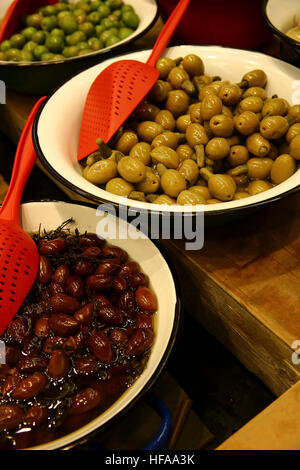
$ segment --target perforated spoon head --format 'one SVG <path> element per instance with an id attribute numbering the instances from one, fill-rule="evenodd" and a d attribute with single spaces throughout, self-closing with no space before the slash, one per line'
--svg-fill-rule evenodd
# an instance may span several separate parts
<path id="1" fill-rule="evenodd" d="M 4 332 L 8 324 L 13 318 L 21 306 L 24 300 L 31 288 L 36 278 L 39 262 L 39 258 L 37 248 L 32 238 L 18 226 L 9 221 L 0 219 L 0 335 Z"/>

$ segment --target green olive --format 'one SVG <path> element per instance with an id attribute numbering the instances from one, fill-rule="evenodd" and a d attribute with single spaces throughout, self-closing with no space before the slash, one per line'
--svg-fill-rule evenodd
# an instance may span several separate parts
<path id="1" fill-rule="evenodd" d="M 183 67 L 190 76 L 199 76 L 203 74 L 204 72 L 204 64 L 201 58 L 194 54 L 187 54 L 183 59 L 181 63 Z"/>
<path id="2" fill-rule="evenodd" d="M 290 106 L 288 109 L 288 114 L 292 116 L 295 120 L 296 123 L 299 123 L 300 121 L 300 104 L 295 104 L 297 105 Z"/>
<path id="3" fill-rule="evenodd" d="M 291 125 L 288 130 L 285 137 L 286 137 L 286 141 L 290 144 L 290 143 L 294 138 L 295 137 L 300 134 L 300 123 L 296 123 L 292 125 Z"/>
<path id="4" fill-rule="evenodd" d="M 236 184 L 234 180 L 230 175 L 222 174 L 215 174 L 210 177 L 208 181 L 208 187 L 209 191 L 213 197 L 219 200 L 224 201 L 230 201 L 233 197 L 236 190 Z"/>
<path id="5" fill-rule="evenodd" d="M 282 116 L 278 115 L 274 115 L 270 116 L 264 117 L 260 123 L 260 131 L 261 135 L 267 139 L 278 139 L 282 137 L 287 131 L 289 127 L 289 123 L 287 119 Z"/>
<path id="6" fill-rule="evenodd" d="M 207 186 L 197 185 L 195 186 L 191 186 L 189 189 L 190 191 L 198 193 L 201 196 L 206 200 L 211 198 L 211 195 Z"/>
<path id="7" fill-rule="evenodd" d="M 273 164 L 273 160 L 269 158 L 252 158 L 247 161 L 248 177 L 251 179 L 264 179 L 268 177 L 270 173 Z"/>
<path id="8" fill-rule="evenodd" d="M 172 205 L 176 204 L 176 200 L 172 198 L 165 194 L 161 194 L 163 195 L 159 195 L 154 201 L 154 204 L 167 205 Z"/>
<path id="9" fill-rule="evenodd" d="M 262 115 L 263 117 L 267 116 L 278 115 L 283 115 L 287 114 L 289 106 L 287 101 L 281 98 L 273 98 L 266 100 L 266 101 L 262 109 Z"/>
<path id="10" fill-rule="evenodd" d="M 255 132 L 257 129 L 259 125 L 259 119 L 255 113 L 251 111 L 245 111 L 234 118 L 235 127 L 239 133 L 246 136 L 251 134 Z"/>
<path id="11" fill-rule="evenodd" d="M 184 81 L 189 79 L 189 76 L 187 72 L 183 69 L 179 67 L 175 67 L 170 70 L 170 71 L 167 78 L 172 87 L 176 89 L 179 89 Z"/>
<path id="12" fill-rule="evenodd" d="M 234 195 L 233 200 L 238 200 L 246 198 L 250 196 L 246 191 L 237 191 Z"/>
<path id="13" fill-rule="evenodd" d="M 151 146 L 149 143 L 143 142 L 138 142 L 130 149 L 129 156 L 135 158 L 139 160 L 147 166 L 150 164 L 151 160 L 150 151 L 151 153 Z"/>
<path id="14" fill-rule="evenodd" d="M 264 88 L 255 86 L 254 87 L 250 87 L 243 93 L 242 97 L 245 98 L 249 97 L 250 96 L 257 96 L 264 100 L 267 98 L 267 94 Z"/>
<path id="15" fill-rule="evenodd" d="M 186 190 L 182 190 L 179 194 L 177 198 L 177 204 L 182 205 L 202 205 L 206 204 L 206 199 L 198 193 L 194 191 Z"/>
<path id="16" fill-rule="evenodd" d="M 186 92 L 182 90 L 173 90 L 169 92 L 168 97 L 166 103 L 166 109 L 168 109 L 174 116 L 176 118 L 182 114 L 184 114 L 187 110 L 190 103 L 190 99 Z"/>
<path id="17" fill-rule="evenodd" d="M 111 160 L 104 159 L 98 161 L 91 166 L 86 173 L 86 179 L 91 182 L 98 185 L 104 184 L 117 175 L 117 164 Z"/>
<path id="18" fill-rule="evenodd" d="M 234 128 L 234 123 L 233 119 L 229 117 L 224 114 L 215 114 L 210 120 L 209 124 L 210 128 L 215 136 L 224 137 L 229 137 L 233 134 Z"/>
<path id="19" fill-rule="evenodd" d="M 180 161 L 186 160 L 187 159 L 191 159 L 194 153 L 193 149 L 187 144 L 182 144 L 177 147 L 176 152 L 178 156 Z"/>
<path id="20" fill-rule="evenodd" d="M 294 173 L 296 169 L 296 163 L 293 157 L 288 154 L 283 154 L 276 158 L 276 159 L 273 164 L 271 171 L 271 181 L 276 184 L 280 184 L 294 174 Z"/>
<path id="21" fill-rule="evenodd" d="M 176 65 L 175 61 L 171 58 L 167 57 L 163 57 L 159 59 L 158 60 L 156 64 L 156 68 L 159 70 L 161 79 L 165 79 L 169 76 L 168 75 L 172 68 L 174 68 Z"/>
<path id="22" fill-rule="evenodd" d="M 139 121 L 154 121 L 156 116 L 160 111 L 160 110 L 157 106 L 146 101 L 142 101 L 138 106 L 135 111 L 135 118 Z"/>
<path id="23" fill-rule="evenodd" d="M 258 86 L 259 87 L 265 87 L 265 86 L 267 82 L 267 77 L 264 71 L 259 69 L 255 69 L 246 73 L 243 77 L 242 80 L 246 85 L 248 87 Z"/>
<path id="24" fill-rule="evenodd" d="M 205 149 L 207 156 L 213 160 L 218 160 L 223 158 L 229 155 L 230 149 L 230 147 L 226 139 L 222 137 L 213 137 L 207 144 L 205 148 Z"/>
<path id="25" fill-rule="evenodd" d="M 151 143 L 156 136 L 160 134 L 164 131 L 164 128 L 159 124 L 155 122 L 151 121 L 146 121 L 139 123 L 137 127 L 137 132 L 140 139 L 149 143 Z"/>
<path id="26" fill-rule="evenodd" d="M 219 90 L 216 89 L 212 84 L 213 83 L 210 83 L 204 86 L 200 89 L 198 97 L 200 102 L 207 96 L 211 94 L 216 95 L 218 95 Z"/>
<path id="27" fill-rule="evenodd" d="M 176 198 L 179 194 L 182 191 L 186 189 L 186 181 L 184 177 L 177 171 L 174 169 L 167 169 L 169 170 L 165 171 L 161 178 L 161 186 L 165 194 L 166 194 L 171 197 Z"/>
<path id="28" fill-rule="evenodd" d="M 172 131 L 175 129 L 176 123 L 173 115 L 169 110 L 163 109 L 158 112 L 155 118 L 155 122 L 162 126 L 164 130 L 168 130 Z"/>
<path id="29" fill-rule="evenodd" d="M 249 183 L 247 190 L 251 196 L 258 194 L 272 188 L 272 186 L 268 181 L 262 180 L 254 180 Z"/>
<path id="30" fill-rule="evenodd" d="M 154 138 L 151 144 L 152 148 L 159 146 L 166 146 L 171 148 L 175 150 L 177 148 L 179 141 L 183 134 L 181 134 L 177 132 L 165 131 Z"/>
<path id="31" fill-rule="evenodd" d="M 230 153 L 228 159 L 229 164 L 234 167 L 244 164 L 248 161 L 249 157 L 249 153 L 247 147 L 243 145 L 234 145 L 230 147 Z"/>
<path id="32" fill-rule="evenodd" d="M 128 197 L 130 193 L 134 190 L 134 186 L 128 182 L 121 178 L 116 177 L 118 178 L 114 178 L 107 182 L 105 189 L 109 192 L 119 196 Z"/>
<path id="33" fill-rule="evenodd" d="M 229 106 L 234 105 L 239 102 L 242 94 L 242 90 L 241 89 L 238 85 L 234 84 L 225 84 L 221 86 L 221 87 L 218 95 L 224 104 Z"/>
<path id="34" fill-rule="evenodd" d="M 222 112 L 222 102 L 220 98 L 216 95 L 212 94 L 208 94 L 210 95 L 205 96 L 202 101 L 201 104 L 201 115 L 203 120 L 210 120 L 214 115 L 223 113 Z"/>
<path id="35" fill-rule="evenodd" d="M 192 123 L 187 127 L 186 132 L 186 139 L 189 146 L 193 148 L 196 145 L 201 144 L 206 145 L 208 141 L 208 137 L 206 132 L 204 128 L 201 124 L 196 123 Z"/>
<path id="36" fill-rule="evenodd" d="M 133 132 L 129 131 L 125 131 L 121 136 L 118 141 L 116 145 L 116 149 L 121 152 L 125 155 L 128 155 L 133 146 L 138 143 L 138 139 L 137 135 Z"/>
<path id="37" fill-rule="evenodd" d="M 187 128 L 191 123 L 191 118 L 190 114 L 185 114 L 180 116 L 179 116 L 176 121 L 176 127 L 179 132 L 184 133 L 185 133 Z"/>
<path id="38" fill-rule="evenodd" d="M 191 122 L 194 123 L 200 123 L 200 125 L 203 121 L 202 117 L 201 116 L 201 104 L 202 103 L 198 102 L 190 105 L 188 109 L 188 113 L 190 116 Z"/>
<path id="39" fill-rule="evenodd" d="M 206 204 L 210 205 L 211 204 L 215 204 L 223 202 L 215 198 L 211 198 L 206 200 Z"/>
<path id="40" fill-rule="evenodd" d="M 181 175 L 188 181 L 190 185 L 194 185 L 196 182 L 199 176 L 199 169 L 195 161 L 191 159 L 186 159 L 178 166 L 178 170 Z"/>
<path id="41" fill-rule="evenodd" d="M 225 105 L 223 105 L 222 108 L 222 114 L 231 118 L 233 118 L 233 114 L 230 108 Z"/>
<path id="42" fill-rule="evenodd" d="M 138 183 L 144 180 L 146 176 L 146 166 L 139 160 L 130 156 L 126 156 L 119 161 L 117 166 L 118 172 L 122 178 L 131 183 Z"/>
<path id="43" fill-rule="evenodd" d="M 155 84 L 149 93 L 149 99 L 154 100 L 152 101 L 160 103 L 166 100 L 168 96 L 168 93 L 172 90 L 172 86 L 169 82 L 162 80 L 157 80 Z"/>
<path id="44" fill-rule="evenodd" d="M 254 113 L 258 113 L 262 111 L 264 104 L 263 100 L 260 97 L 256 96 L 250 96 L 241 100 L 238 107 L 239 112 L 242 113 L 245 111 L 250 111 Z"/>
<path id="45" fill-rule="evenodd" d="M 178 167 L 179 162 L 179 158 L 175 150 L 163 145 L 154 148 L 151 152 L 151 157 L 154 163 L 160 163 L 164 164 L 167 168 L 174 169 Z"/>
<path id="46" fill-rule="evenodd" d="M 296 160 L 300 160 L 300 134 L 298 134 L 290 141 L 289 152 L 292 157 Z"/>
<path id="47" fill-rule="evenodd" d="M 138 183 L 136 187 L 138 191 L 148 194 L 156 193 L 159 188 L 160 184 L 160 181 L 158 177 L 150 167 L 146 167 L 146 174 L 145 178 L 142 182 Z"/>
<path id="48" fill-rule="evenodd" d="M 246 141 L 246 145 L 248 149 L 249 152 L 258 157 L 262 157 L 267 156 L 271 149 L 271 146 L 268 140 L 263 137 L 260 133 L 254 133 L 247 137 Z"/>

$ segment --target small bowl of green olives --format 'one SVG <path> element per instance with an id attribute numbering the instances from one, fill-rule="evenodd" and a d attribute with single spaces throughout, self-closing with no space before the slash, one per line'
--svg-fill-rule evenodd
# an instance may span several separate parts
<path id="1" fill-rule="evenodd" d="M 300 67 L 300 5 L 298 0 L 289 0 L 287 6 L 287 2 L 282 0 L 265 0 L 263 11 L 264 20 L 274 35 L 279 41 L 281 58 L 286 61 L 287 61 L 296 66 Z"/>
<path id="2" fill-rule="evenodd" d="M 36 95 L 48 94 L 72 76 L 81 71 L 124 51 L 128 51 L 128 47 L 147 32 L 158 18 L 158 5 L 156 0 L 59 0 L 52 5 L 48 4 L 28 14 L 21 18 L 18 30 L 4 39 L 0 44 L 0 75 L 7 88 L 18 92 Z M 8 5 L 0 3 L 0 18 L 4 16 Z"/>
<path id="3" fill-rule="evenodd" d="M 113 63 L 112 59 L 89 69 L 72 78 L 48 98 L 35 121 L 34 130 L 34 145 L 42 163 L 55 179 L 81 197 L 99 204 L 104 202 L 130 207 L 136 210 L 151 210 L 171 214 L 201 210 L 208 217 L 243 213 L 281 198 L 300 188 L 300 100 L 298 84 L 299 70 L 291 65 L 260 53 L 213 46 L 191 46 L 185 45 L 168 48 L 155 66 L 160 70 L 160 76 L 150 93 L 139 105 L 110 142 L 104 143 L 100 135 L 97 141 L 98 150 L 81 161 L 77 162 L 77 151 L 82 114 L 86 97 L 91 83 L 103 68 Z M 146 61 L 150 51 L 140 51 L 125 56 L 134 60 Z M 73 92 L 80 88 L 80 94 Z"/>

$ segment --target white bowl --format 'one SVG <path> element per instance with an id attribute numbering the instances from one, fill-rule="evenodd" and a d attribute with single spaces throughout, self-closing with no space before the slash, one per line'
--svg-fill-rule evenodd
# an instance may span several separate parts
<path id="1" fill-rule="evenodd" d="M 116 240 L 108 238 L 104 232 L 103 237 L 107 239 L 109 243 L 117 245 L 127 251 L 130 257 L 139 263 L 144 273 L 148 275 L 151 286 L 158 298 L 159 306 L 156 318 L 156 332 L 155 341 L 146 367 L 142 374 L 132 386 L 107 410 L 97 418 L 74 432 L 56 440 L 30 448 L 36 450 L 51 450 L 61 448 L 71 447 L 105 425 L 135 402 L 144 393 L 148 390 L 163 368 L 174 343 L 179 319 L 179 302 L 172 273 L 164 257 L 156 246 L 147 238 L 135 240 L 131 239 L 125 240 Z M 75 222 L 74 229 L 78 228 L 81 233 L 86 231 L 96 233 L 98 224 L 104 216 L 96 213 L 95 207 L 75 203 L 53 202 L 34 202 L 22 204 L 21 217 L 22 227 L 29 233 L 37 232 L 40 226 L 48 230 L 56 228 L 72 217 Z M 127 228 L 127 223 L 109 215 L 109 220 L 118 224 L 122 223 Z"/>
<path id="2" fill-rule="evenodd" d="M 116 60 L 116 58 L 104 62 L 81 73 L 70 80 L 49 97 L 36 118 L 33 133 L 35 147 L 42 163 L 56 179 L 67 187 L 89 200 L 99 203 L 106 201 L 117 205 L 128 206 L 137 210 L 150 210 L 179 213 L 183 210 L 183 206 L 175 205 L 162 208 L 158 205 L 130 200 L 126 198 L 117 196 L 97 187 L 83 178 L 77 159 L 77 149 L 82 115 L 86 97 L 92 82 L 103 69 Z M 213 76 L 219 76 L 234 82 L 238 82 L 244 73 L 253 69 L 261 68 L 268 74 L 268 82 L 266 90 L 269 96 L 276 94 L 288 100 L 291 104 L 300 103 L 300 94 L 299 69 L 272 57 L 256 52 L 213 46 L 192 46 L 187 45 L 172 47 L 166 50 L 164 54 L 174 58 L 184 56 L 189 53 L 198 54 L 204 61 L 206 73 Z M 203 206 L 205 215 L 227 214 L 258 206 L 280 198 L 292 191 L 299 189 L 300 181 L 300 168 L 296 173 L 284 182 L 267 191 L 245 199 Z M 140 51 L 135 53 L 120 56 L 121 59 L 133 59 L 145 62 L 151 51 Z"/>

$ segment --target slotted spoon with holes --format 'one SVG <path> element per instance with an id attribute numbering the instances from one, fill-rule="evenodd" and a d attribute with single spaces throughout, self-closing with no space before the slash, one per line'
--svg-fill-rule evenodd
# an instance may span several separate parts
<path id="1" fill-rule="evenodd" d="M 1 207 L 0 212 L 0 335 L 5 331 L 9 323 L 18 311 L 33 284 L 37 274 L 39 262 L 39 256 L 37 248 L 30 235 L 23 231 L 20 225 L 19 214 L 20 203 L 24 188 L 31 171 L 36 160 L 36 156 L 33 145 L 32 138 L 32 125 L 36 114 L 41 104 L 45 98 L 41 98 L 33 108 L 24 128 L 17 148 L 12 175 L 7 194 Z"/>
<path id="2" fill-rule="evenodd" d="M 95 80 L 90 88 L 86 101 L 83 113 L 80 132 L 78 150 L 78 162 L 97 150 L 96 140 L 101 137 L 107 144 L 109 141 L 154 85 L 159 76 L 159 72 L 155 65 L 158 59 L 167 45 L 186 10 L 191 0 L 180 0 L 165 24 L 155 44 L 151 54 L 146 63 L 133 60 L 121 60 L 114 63 L 109 66 L 102 71 Z"/>
<path id="3" fill-rule="evenodd" d="M 10 6 L 7 11 L 1 23 L 0 32 L 0 42 L 8 38 L 19 30 L 21 25 L 20 21 L 23 15 L 32 13 L 36 11 L 40 7 L 45 6 L 48 4 L 53 4 L 57 3 L 57 0 L 15 0 Z"/>

